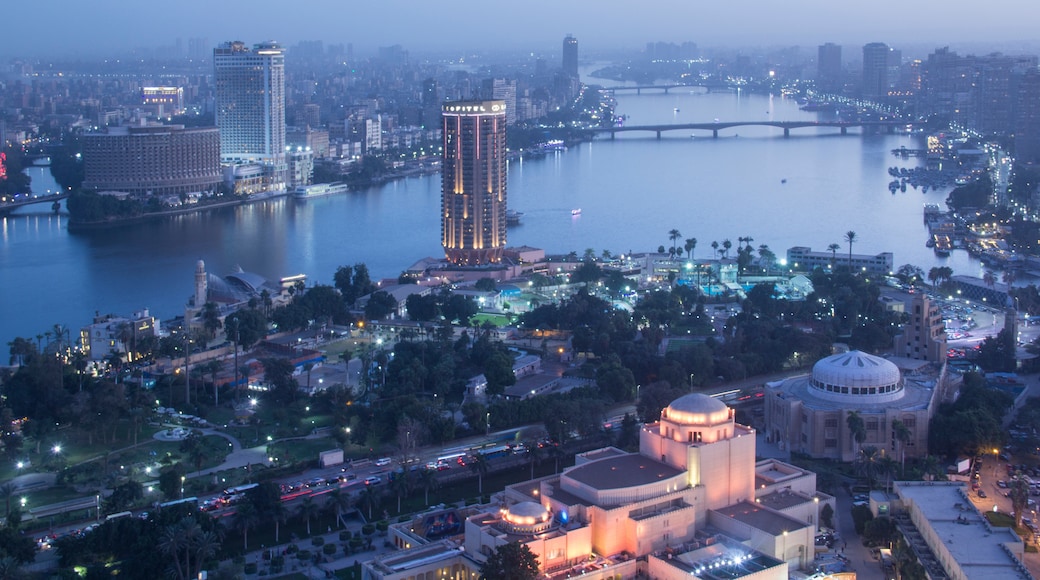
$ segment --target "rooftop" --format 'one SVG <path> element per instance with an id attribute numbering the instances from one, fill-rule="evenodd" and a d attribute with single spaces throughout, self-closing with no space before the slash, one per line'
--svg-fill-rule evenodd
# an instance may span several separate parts
<path id="1" fill-rule="evenodd" d="M 713 511 L 727 517 L 773 535 L 778 536 L 788 532 L 801 529 L 807 526 L 804 522 L 766 508 L 758 504 L 745 501 Z"/>
<path id="2" fill-rule="evenodd" d="M 650 459 L 639 454 L 628 454 L 590 462 L 573 468 L 565 472 L 564 476 L 598 490 L 614 489 L 638 486 L 657 482 L 680 475 L 682 471 L 663 463 Z"/>

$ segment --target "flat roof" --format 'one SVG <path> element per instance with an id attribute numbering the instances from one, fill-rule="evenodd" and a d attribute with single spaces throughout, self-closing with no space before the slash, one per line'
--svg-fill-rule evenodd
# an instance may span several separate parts
<path id="1" fill-rule="evenodd" d="M 641 455 L 634 453 L 594 461 L 569 469 L 563 475 L 580 483 L 599 490 L 624 488 L 654 483 L 680 475 L 683 471 Z"/>
<path id="2" fill-rule="evenodd" d="M 991 526 L 966 496 L 966 485 L 958 482 L 897 482 L 896 492 L 904 499 L 912 502 L 931 526 L 937 537 L 946 547 L 966 577 L 976 580 L 1020 578 L 1031 578 L 1022 563 L 1005 548 L 1007 544 L 1021 543 L 1021 539 L 1011 529 Z"/>
<path id="3" fill-rule="evenodd" d="M 806 523 L 758 504 L 745 501 L 713 511 L 719 514 L 775 536 L 781 535 L 785 532 L 789 532 L 807 527 Z"/>
<path id="4" fill-rule="evenodd" d="M 781 490 L 756 498 L 761 505 L 780 511 L 808 502 L 813 500 L 810 496 L 788 490 Z"/>

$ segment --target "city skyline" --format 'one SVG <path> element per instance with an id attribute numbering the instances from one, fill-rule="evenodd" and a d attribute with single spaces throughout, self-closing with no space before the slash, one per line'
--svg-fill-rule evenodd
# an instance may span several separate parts
<path id="1" fill-rule="evenodd" d="M 857 5 L 837 4 L 814 0 L 799 4 L 797 9 L 778 10 L 775 4 L 757 0 L 739 5 L 671 2 L 653 2 L 636 10 L 619 0 L 597 3 L 594 11 L 579 3 L 561 5 L 540 0 L 519 5 L 503 5 L 495 8 L 509 27 L 468 27 L 466 36 L 446 35 L 441 32 L 483 17 L 490 8 L 469 1 L 447 7 L 394 0 L 377 4 L 344 5 L 326 0 L 309 3 L 307 13 L 277 12 L 281 6 L 273 2 L 258 2 L 254 10 L 243 11 L 234 6 L 187 0 L 180 9 L 155 18 L 133 11 L 125 0 L 98 0 L 92 3 L 63 6 L 60 19 L 46 13 L 46 5 L 21 3 L 8 7 L 8 21 L 47 24 L 47 35 L 32 26 L 13 27 L 0 49 L 4 56 L 99 56 L 125 52 L 141 46 L 175 45 L 179 38 L 184 52 L 192 39 L 208 39 L 213 47 L 220 39 L 274 39 L 285 45 L 313 39 L 354 44 L 360 51 L 399 43 L 415 49 L 484 50 L 535 49 L 558 55 L 559 38 L 571 33 L 582 40 L 583 51 L 599 51 L 637 48 L 651 41 L 679 42 L 692 40 L 702 46 L 752 46 L 795 45 L 811 47 L 830 41 L 857 46 L 880 40 L 892 46 L 947 44 L 952 39 L 961 44 L 990 43 L 1007 52 L 1035 40 L 1030 24 L 1040 13 L 1040 8 L 1008 0 L 997 0 L 982 11 L 964 1 L 946 3 L 940 12 L 930 4 L 909 5 L 889 0 Z M 372 26 L 372 22 L 386 22 L 389 15 L 406 15 L 382 26 Z M 119 31 L 113 34 L 98 34 L 98 30 Z M 971 10 L 971 19 L 960 17 Z"/>

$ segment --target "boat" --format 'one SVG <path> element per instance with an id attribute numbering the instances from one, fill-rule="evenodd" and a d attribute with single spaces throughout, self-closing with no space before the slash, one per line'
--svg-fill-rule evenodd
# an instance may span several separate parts
<path id="1" fill-rule="evenodd" d="M 581 208 L 571 209 L 571 215 L 574 216 L 580 216 L 582 212 Z"/>
<path id="2" fill-rule="evenodd" d="M 680 111 L 681 110 L 677 107 L 675 108 L 674 108 L 673 112 L 675 113 L 679 113 Z"/>
<path id="3" fill-rule="evenodd" d="M 507 225 L 518 225 L 520 222 L 524 212 L 519 212 L 515 210 L 506 209 L 506 221 Z"/>
<path id="4" fill-rule="evenodd" d="M 318 184 L 299 186 L 293 190 L 292 196 L 297 199 L 308 199 L 348 192 L 349 190 L 348 184 L 341 182 L 331 182 L 333 183 Z"/>
<path id="5" fill-rule="evenodd" d="M 787 183 L 787 179 L 786 178 L 782 178 L 781 181 L 782 184 L 786 184 Z"/>

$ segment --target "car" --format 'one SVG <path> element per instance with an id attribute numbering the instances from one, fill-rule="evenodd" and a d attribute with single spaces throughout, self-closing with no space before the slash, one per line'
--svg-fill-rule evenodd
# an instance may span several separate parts
<path id="1" fill-rule="evenodd" d="M 987 495 L 985 491 L 981 489 L 977 492 L 979 498 L 983 498 L 983 499 L 987 498 Z"/>
<path id="2" fill-rule="evenodd" d="M 1003 489 L 1008 487 L 1006 481 L 1002 480 L 998 480 L 997 485 L 998 487 Z"/>
<path id="3" fill-rule="evenodd" d="M 365 485 L 379 485 L 382 481 L 381 477 L 377 476 L 369 476 L 364 481 Z"/>
<path id="4" fill-rule="evenodd" d="M 315 477 L 307 482 L 307 487 L 315 487 L 327 484 L 326 481 L 323 477 Z"/>
<path id="5" fill-rule="evenodd" d="M 385 466 L 389 466 L 391 463 L 391 458 L 386 457 L 375 460 L 375 465 L 381 467 Z"/>

